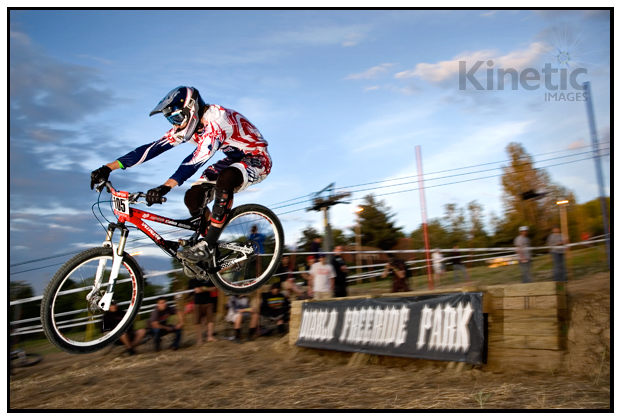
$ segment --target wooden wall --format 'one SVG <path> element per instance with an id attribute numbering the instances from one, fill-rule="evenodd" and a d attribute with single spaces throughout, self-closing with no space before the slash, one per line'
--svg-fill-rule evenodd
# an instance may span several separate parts
<path id="1" fill-rule="evenodd" d="M 413 292 L 392 294 L 354 296 L 330 300 L 373 298 L 393 296 L 415 296 L 444 293 L 453 293 L 483 291 L 483 312 L 487 314 L 488 324 L 488 350 L 486 370 L 501 371 L 512 369 L 553 372 L 560 370 L 566 353 L 567 344 L 566 340 L 568 327 L 567 320 L 566 287 L 564 283 L 556 282 L 540 282 L 538 283 L 456 288 L 433 291 Z M 289 345 L 294 346 L 298 336 L 301 321 L 302 301 L 293 301 L 291 307 Z"/>

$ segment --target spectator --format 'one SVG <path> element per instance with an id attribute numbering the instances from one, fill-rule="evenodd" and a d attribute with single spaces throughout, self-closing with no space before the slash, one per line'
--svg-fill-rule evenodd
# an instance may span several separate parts
<path id="1" fill-rule="evenodd" d="M 346 297 L 347 295 L 346 279 L 347 277 L 348 268 L 345 262 L 341 256 L 342 250 L 342 246 L 336 246 L 334 250 L 335 253 L 332 260 L 332 264 L 336 275 L 335 279 L 334 292 L 334 297 Z"/>
<path id="2" fill-rule="evenodd" d="M 334 289 L 334 280 L 336 276 L 333 266 L 325 263 L 325 254 L 319 253 L 318 255 L 319 261 L 312 265 L 310 270 L 309 293 L 316 299 L 328 299 L 332 297 L 332 292 Z"/>
<path id="3" fill-rule="evenodd" d="M 207 281 L 195 278 L 190 279 L 188 287 L 194 292 L 194 321 L 196 329 L 197 345 L 203 345 L 203 332 L 206 326 L 207 336 L 207 342 L 211 342 L 216 341 L 213 335 L 213 320 L 216 307 L 212 293 L 217 290 L 211 281 Z"/>
<path id="4" fill-rule="evenodd" d="M 247 339 L 253 341 L 258 323 L 258 314 L 254 309 L 250 307 L 250 298 L 246 295 L 241 295 L 237 296 L 233 295 L 229 298 L 228 306 L 229 310 L 226 318 L 227 322 L 233 322 L 235 330 L 235 341 L 241 344 L 241 329 L 242 321 L 250 319 L 250 327 Z"/>
<path id="5" fill-rule="evenodd" d="M 514 240 L 514 244 L 518 258 L 519 265 L 521 269 L 522 273 L 522 283 L 528 283 L 532 282 L 531 269 L 531 263 L 530 240 L 527 235 L 529 230 L 527 226 L 523 226 L 519 228 L 519 235 Z"/>
<path id="6" fill-rule="evenodd" d="M 276 321 L 279 335 L 286 333 L 285 326 L 289 321 L 289 312 L 290 302 L 281 292 L 280 283 L 271 284 L 270 292 L 264 293 L 262 297 L 262 302 L 260 311 L 262 316 L 264 316 Z"/>
<path id="7" fill-rule="evenodd" d="M 293 274 L 293 268 L 294 262 L 290 260 L 289 256 L 286 255 L 282 257 L 281 263 L 279 267 L 276 272 L 276 276 L 279 277 L 281 290 L 281 293 L 291 300 L 299 296 L 304 295 L 304 291 L 296 284 L 294 275 Z"/>
<path id="8" fill-rule="evenodd" d="M 547 239 L 547 246 L 551 247 L 550 252 L 553 262 L 553 281 L 566 281 L 565 258 L 565 246 L 566 242 L 563 237 L 558 226 L 554 226 L 551 233 Z"/>
<path id="9" fill-rule="evenodd" d="M 443 257 L 439 249 L 435 249 L 432 255 L 432 263 L 434 275 L 434 282 L 436 287 L 441 284 L 441 277 L 444 272 L 443 261 Z"/>
<path id="10" fill-rule="evenodd" d="M 319 236 L 313 240 L 313 241 L 310 246 L 311 250 L 310 251 L 311 253 L 312 251 L 315 262 L 319 262 L 319 254 L 321 250 L 321 246 L 322 240 Z"/>
<path id="11" fill-rule="evenodd" d="M 462 272 L 464 280 L 467 281 L 469 280 L 468 274 L 466 268 L 464 264 L 462 264 L 461 258 L 461 254 L 458 250 L 460 248 L 456 245 L 453 246 L 452 259 L 451 259 L 453 266 L 453 273 L 454 282 L 457 282 L 457 272 L 460 271 Z"/>
<path id="12" fill-rule="evenodd" d="M 140 329 L 136 331 L 133 330 L 133 324 L 130 324 L 129 328 L 123 333 L 119 339 L 121 343 L 125 346 L 129 355 L 136 355 L 135 348 L 142 340 L 146 334 L 146 329 Z M 103 314 L 103 319 L 102 328 L 103 332 L 112 331 L 119 324 L 126 314 L 126 312 L 119 309 L 116 301 L 112 300 L 108 311 Z"/>
<path id="13" fill-rule="evenodd" d="M 389 252 L 388 256 L 390 260 L 386 265 L 384 271 L 381 276 L 382 279 L 386 277 L 391 270 L 393 279 L 392 286 L 392 293 L 405 292 L 409 292 L 410 290 L 406 282 L 407 278 L 407 269 L 404 261 L 400 259 L 395 258 L 393 254 Z"/>
<path id="14" fill-rule="evenodd" d="M 305 280 L 305 284 L 307 287 L 309 283 L 311 278 L 310 274 L 310 270 L 312 266 L 315 262 L 315 257 L 311 255 L 307 256 L 307 257 L 305 265 L 301 265 L 299 271 L 306 271 L 306 273 L 301 273 L 302 278 Z"/>
<path id="15" fill-rule="evenodd" d="M 265 235 L 258 232 L 258 228 L 256 224 L 251 227 L 250 233 L 248 237 L 248 239 L 255 243 L 256 243 L 255 251 L 259 254 L 264 254 L 264 247 Z"/>
<path id="16" fill-rule="evenodd" d="M 161 337 L 173 332 L 175 336 L 173 343 L 170 348 L 178 351 L 180 343 L 183 324 L 183 314 L 175 308 L 169 307 L 165 297 L 159 297 L 156 306 L 152 312 L 149 322 L 150 324 L 150 332 L 154 335 L 155 350 L 156 352 L 160 351 Z M 168 325 L 168 320 L 173 315 L 177 315 L 178 321 L 176 325 Z"/>

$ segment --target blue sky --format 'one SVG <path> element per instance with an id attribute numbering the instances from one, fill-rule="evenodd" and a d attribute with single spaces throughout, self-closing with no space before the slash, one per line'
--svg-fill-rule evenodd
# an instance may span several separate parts
<path id="1" fill-rule="evenodd" d="M 105 235 L 90 210 L 98 195 L 89 189 L 90 172 L 145 143 L 158 139 L 170 126 L 163 117 L 147 115 L 169 90 L 183 84 L 197 87 L 205 101 L 237 110 L 253 122 L 267 139 L 274 166 L 267 180 L 236 196 L 236 204 L 255 202 L 269 206 L 289 199 L 304 198 L 334 182 L 338 188 L 416 175 L 416 146 L 421 146 L 425 174 L 506 160 L 505 145 L 517 140 L 537 159 L 560 158 L 540 163 L 540 167 L 591 156 L 560 157 L 589 150 L 590 141 L 584 101 L 545 100 L 546 89 L 541 80 L 539 89 L 476 90 L 471 83 L 459 91 L 459 60 L 470 69 L 478 61 L 494 61 L 493 68 L 484 64 L 474 76 L 485 86 L 487 68 L 542 69 L 546 62 L 559 69 L 558 51 L 570 52 L 570 68 L 585 68 L 577 82 L 590 81 L 599 140 L 610 142 L 610 16 L 606 11 L 406 11 L 355 10 L 47 11 L 10 11 L 10 265 L 100 245 Z M 429 218 L 442 216 L 444 203 L 464 205 L 475 199 L 485 207 L 485 215 L 502 213 L 500 178 L 496 177 L 432 188 L 436 185 L 499 174 L 500 170 L 425 182 Z M 143 165 L 111 174 L 116 188 L 141 192 L 164 183 L 193 147 L 184 144 Z M 582 203 L 599 195 L 592 159 L 548 168 L 553 180 L 571 189 Z M 396 215 L 396 222 L 408 234 L 422 222 L 418 190 L 381 196 Z M 335 206 L 331 212 L 332 227 L 345 229 L 354 225 L 354 208 L 366 193 L 383 194 L 417 188 L 417 184 L 386 187 L 391 184 L 416 181 L 411 178 L 348 189 L 383 188 L 353 194 L 352 204 Z M 319 213 L 303 211 L 308 202 L 274 210 L 281 215 L 288 244 L 294 243 L 306 226 L 323 229 Z M 67 257 L 11 267 L 10 273 L 46 266 L 52 266 L 9 276 L 11 280 L 24 279 L 40 290 Z M 189 182 L 169 193 L 167 204 L 150 210 L 179 219 L 188 215 L 182 199 Z M 149 271 L 171 267 L 162 252 L 154 246 L 144 248 L 139 262 Z M 604 174 L 608 194 L 610 181 L 609 157 L 605 157 Z M 427 178 L 470 172 L 464 170 L 443 173 Z M 167 231 L 164 225 L 152 225 L 156 230 Z M 576 93 L 570 85 L 564 93 Z M 498 168 L 499 164 L 474 169 Z"/>

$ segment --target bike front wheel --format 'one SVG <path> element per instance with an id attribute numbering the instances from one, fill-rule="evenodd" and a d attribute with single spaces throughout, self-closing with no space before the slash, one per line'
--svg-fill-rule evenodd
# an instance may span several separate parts
<path id="1" fill-rule="evenodd" d="M 254 204 L 248 204 L 234 208 L 229 216 L 229 220 L 223 229 L 219 241 L 225 244 L 237 244 L 241 246 L 252 247 L 253 252 L 249 254 L 234 250 L 224 248 L 220 245 L 220 265 L 227 267 L 209 276 L 215 285 L 226 292 L 238 295 L 247 293 L 259 288 L 269 280 L 276 270 L 283 254 L 284 244 L 284 235 L 282 226 L 276 215 L 266 207 Z"/>
<path id="2" fill-rule="evenodd" d="M 140 267 L 132 257 L 125 253 L 120 268 L 114 290 L 114 298 L 120 310 L 126 311 L 120 322 L 113 327 L 103 325 L 104 311 L 97 304 L 107 289 L 113 258 L 113 250 L 108 247 L 89 249 L 77 255 L 64 264 L 54 276 L 45 290 L 41 304 L 41 317 L 44 333 L 53 344 L 67 353 L 82 354 L 98 351 L 115 342 L 131 324 L 136 316 L 142 302 L 144 281 Z M 94 290 L 95 279 L 98 275 L 101 280 L 100 289 Z"/>

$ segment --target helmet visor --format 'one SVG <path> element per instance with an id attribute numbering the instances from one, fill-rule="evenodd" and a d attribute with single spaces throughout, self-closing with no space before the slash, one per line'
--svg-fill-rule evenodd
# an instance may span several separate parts
<path id="1" fill-rule="evenodd" d="M 182 112 L 182 110 L 177 110 L 166 116 L 167 119 L 171 124 L 176 125 L 182 125 L 185 119 L 185 115 Z"/>

